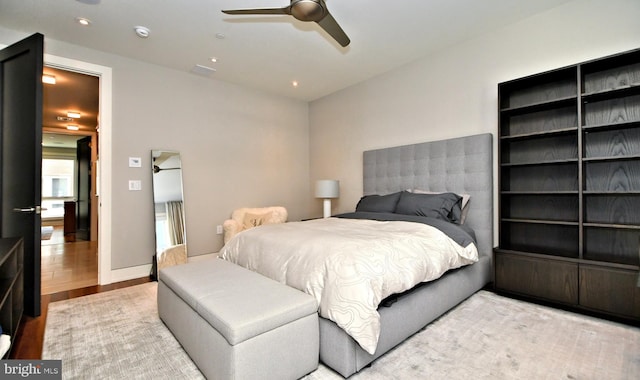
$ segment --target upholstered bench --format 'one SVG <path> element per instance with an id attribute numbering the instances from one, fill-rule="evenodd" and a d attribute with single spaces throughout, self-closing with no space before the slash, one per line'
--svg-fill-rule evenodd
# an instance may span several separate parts
<path id="1" fill-rule="evenodd" d="M 201 371 L 209 379 L 297 379 L 313 371 L 318 367 L 319 355 L 319 331 L 316 299 L 309 295 L 229 262 L 216 258 L 166 268 L 161 271 L 158 284 L 158 311 L 160 317 Z"/>

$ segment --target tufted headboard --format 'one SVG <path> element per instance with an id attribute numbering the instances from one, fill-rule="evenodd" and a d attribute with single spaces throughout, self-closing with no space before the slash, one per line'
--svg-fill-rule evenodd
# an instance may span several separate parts
<path id="1" fill-rule="evenodd" d="M 481 255 L 491 255 L 493 244 L 493 171 L 492 134 L 483 134 L 437 141 L 366 151 L 363 156 L 364 195 L 377 194 L 386 194 L 403 190 L 414 189 L 433 191 L 447 191 L 470 194 L 469 209 L 465 224 L 474 229 L 478 243 L 478 250 Z"/>

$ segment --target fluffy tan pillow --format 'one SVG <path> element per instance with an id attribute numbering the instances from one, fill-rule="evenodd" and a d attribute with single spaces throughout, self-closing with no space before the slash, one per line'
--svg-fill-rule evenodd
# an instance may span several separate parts
<path id="1" fill-rule="evenodd" d="M 243 229 L 247 229 L 259 226 L 266 223 L 271 217 L 272 212 L 269 212 L 260 214 L 245 213 L 243 221 Z"/>

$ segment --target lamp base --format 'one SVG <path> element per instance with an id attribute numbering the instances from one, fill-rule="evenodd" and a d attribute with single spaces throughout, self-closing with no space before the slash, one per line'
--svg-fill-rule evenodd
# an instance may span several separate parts
<path id="1" fill-rule="evenodd" d="M 323 202 L 323 218 L 327 218 L 331 216 L 331 199 L 324 199 Z"/>

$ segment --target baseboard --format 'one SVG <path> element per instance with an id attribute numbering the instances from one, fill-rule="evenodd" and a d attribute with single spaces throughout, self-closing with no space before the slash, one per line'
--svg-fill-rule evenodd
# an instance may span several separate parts
<path id="1" fill-rule="evenodd" d="M 110 283 L 125 281 L 150 276 L 152 264 L 147 264 L 139 266 L 120 269 L 112 270 L 110 274 Z"/>
<path id="2" fill-rule="evenodd" d="M 113 270 L 110 273 L 110 279 L 109 283 L 113 283 L 146 277 L 150 275 L 152 266 L 153 265 L 149 264 L 139 266 Z M 201 260 L 213 258 L 217 257 L 218 253 L 211 253 L 196 256 L 192 256 L 188 257 L 188 262 L 196 262 Z M 106 285 L 105 283 L 100 285 Z"/>

